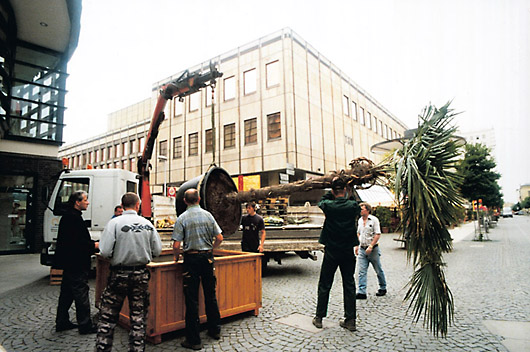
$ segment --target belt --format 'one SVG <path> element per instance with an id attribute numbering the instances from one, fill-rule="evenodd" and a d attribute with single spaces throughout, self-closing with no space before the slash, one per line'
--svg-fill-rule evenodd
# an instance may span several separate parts
<path id="1" fill-rule="evenodd" d="M 130 266 L 120 266 L 122 265 L 114 266 L 110 266 L 111 270 L 119 270 L 130 271 L 141 270 L 146 268 L 146 267 L 145 263 L 144 265 Z"/>
<path id="2" fill-rule="evenodd" d="M 362 249 L 366 250 L 369 246 L 361 246 Z M 373 248 L 374 248 L 378 246 L 378 244 L 377 244 L 372 247 Z"/>
<path id="3" fill-rule="evenodd" d="M 184 252 L 185 256 L 187 254 L 199 254 L 208 253 L 212 253 L 212 250 L 189 250 Z"/>

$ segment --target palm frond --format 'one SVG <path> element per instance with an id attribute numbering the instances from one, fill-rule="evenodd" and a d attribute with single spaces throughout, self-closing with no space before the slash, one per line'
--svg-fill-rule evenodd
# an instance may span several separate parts
<path id="1" fill-rule="evenodd" d="M 462 205 L 463 201 L 458 191 L 461 180 L 455 167 L 460 148 L 454 137 L 457 128 L 450 125 L 454 115 L 448 103 L 439 109 L 431 105 L 427 106 L 420 117 L 415 136 L 406 142 L 402 148 L 395 151 L 390 160 L 395 176 L 395 194 L 399 196 L 402 212 L 401 227 L 407 239 L 407 259 L 413 263 L 415 269 L 405 299 L 410 301 L 409 307 L 413 312 L 416 321 L 423 315 L 425 324 L 436 335 L 446 336 L 448 327 L 452 323 L 454 309 L 452 295 L 445 281 L 443 270 L 442 254 L 452 250 L 451 238 L 446 226 L 457 221 L 457 211 Z"/>

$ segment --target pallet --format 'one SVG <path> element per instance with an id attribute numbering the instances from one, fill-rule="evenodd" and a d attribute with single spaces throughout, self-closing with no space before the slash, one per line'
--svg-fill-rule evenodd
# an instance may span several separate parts
<path id="1" fill-rule="evenodd" d="M 53 286 L 60 285 L 61 285 L 62 279 L 63 270 L 59 269 L 50 269 L 50 280 L 49 284 Z"/>

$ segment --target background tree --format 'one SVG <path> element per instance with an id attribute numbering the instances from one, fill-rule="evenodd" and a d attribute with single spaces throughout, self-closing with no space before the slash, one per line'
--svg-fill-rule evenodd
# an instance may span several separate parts
<path id="1" fill-rule="evenodd" d="M 466 144 L 465 149 L 465 155 L 458 167 L 458 171 L 463 179 L 461 190 L 462 196 L 470 201 L 475 200 L 482 199 L 483 205 L 490 207 L 496 207 L 501 208 L 503 205 L 503 195 L 497 182 L 501 175 L 493 170 L 497 164 L 490 154 L 490 149 L 482 144 Z"/>
<path id="2" fill-rule="evenodd" d="M 530 196 L 527 197 L 522 201 L 520 205 L 521 205 L 521 208 L 525 208 L 526 209 L 530 208 Z"/>

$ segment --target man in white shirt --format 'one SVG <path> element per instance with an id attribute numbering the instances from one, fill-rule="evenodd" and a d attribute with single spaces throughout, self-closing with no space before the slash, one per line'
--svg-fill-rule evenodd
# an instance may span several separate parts
<path id="1" fill-rule="evenodd" d="M 359 281 L 356 299 L 366 299 L 367 274 L 368 266 L 371 263 L 377 275 L 379 286 L 376 296 L 383 296 L 387 293 L 386 286 L 386 281 L 384 272 L 382 268 L 380 258 L 381 254 L 378 242 L 381 235 L 380 224 L 378 218 L 371 214 L 372 207 L 366 203 L 361 203 L 361 216 L 358 221 L 357 234 L 360 245 L 354 248 L 356 253 L 359 267 Z"/>

